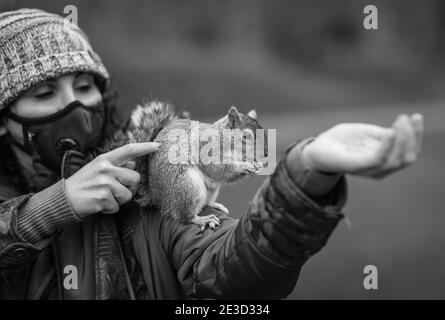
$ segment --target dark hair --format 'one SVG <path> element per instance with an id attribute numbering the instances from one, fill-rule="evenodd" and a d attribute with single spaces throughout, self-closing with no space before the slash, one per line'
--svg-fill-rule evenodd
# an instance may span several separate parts
<path id="1" fill-rule="evenodd" d="M 111 87 L 109 87 L 102 93 L 104 106 L 107 111 L 106 126 L 104 134 L 104 139 L 114 135 L 118 131 L 124 130 L 128 127 L 129 119 L 128 115 L 124 113 L 122 109 L 119 106 L 119 94 L 117 90 Z"/>

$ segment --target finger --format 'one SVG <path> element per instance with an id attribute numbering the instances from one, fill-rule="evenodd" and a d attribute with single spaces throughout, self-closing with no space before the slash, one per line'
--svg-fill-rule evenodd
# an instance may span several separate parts
<path id="1" fill-rule="evenodd" d="M 411 122 L 414 128 L 416 137 L 416 154 L 419 154 L 421 150 L 424 128 L 424 121 L 423 116 L 422 114 L 416 113 L 411 116 Z"/>
<path id="2" fill-rule="evenodd" d="M 114 198 L 119 205 L 121 205 L 131 200 L 133 196 L 133 194 L 128 188 L 121 184 L 117 181 L 114 181 L 116 182 L 110 184 L 109 186 Z"/>
<path id="3" fill-rule="evenodd" d="M 159 143 L 153 142 L 147 142 L 145 143 L 138 143 L 128 144 L 104 154 L 102 157 L 106 159 L 116 166 L 120 166 L 135 158 L 157 151 L 160 145 Z"/>
<path id="4" fill-rule="evenodd" d="M 110 189 L 104 192 L 107 192 L 106 196 L 103 199 L 103 208 L 101 212 L 101 213 L 106 214 L 113 214 L 118 212 L 120 208 L 119 205 L 113 195 Z"/>
<path id="5" fill-rule="evenodd" d="M 416 156 L 415 151 L 416 144 L 415 131 L 409 116 L 403 115 L 398 117 L 393 126 L 395 133 L 394 141 L 391 153 L 385 165 L 378 170 L 374 170 L 373 172 L 369 172 L 369 176 L 376 179 L 382 178 L 400 169 L 413 162 Z"/>
<path id="6" fill-rule="evenodd" d="M 399 168 L 403 164 L 404 160 L 405 151 L 406 145 L 405 141 L 406 137 L 405 131 L 402 126 L 403 122 L 406 121 L 407 115 L 400 115 L 396 120 L 393 125 L 395 132 L 395 140 L 391 151 L 386 164 L 382 169 L 387 169 L 392 170 L 390 169 Z"/>
<path id="7" fill-rule="evenodd" d="M 376 164 L 382 166 L 387 160 L 390 154 L 390 153 L 394 146 L 396 135 L 396 131 L 392 128 L 390 128 L 385 130 L 385 132 L 380 133 L 380 137 L 381 144 L 378 149 L 376 153 Z"/>
<path id="8" fill-rule="evenodd" d="M 402 117 L 401 125 L 401 129 L 403 132 L 405 146 L 404 150 L 403 161 L 403 165 L 408 165 L 414 163 L 416 159 L 416 137 L 415 130 L 412 124 L 409 116 L 404 116 L 406 117 Z"/>
<path id="9" fill-rule="evenodd" d="M 120 167 L 115 167 L 112 172 L 111 174 L 114 176 L 117 181 L 128 188 L 134 193 L 136 192 L 137 188 L 141 178 L 139 173 L 133 170 L 125 168 Z"/>
<path id="10" fill-rule="evenodd" d="M 121 166 L 123 167 L 121 168 L 126 168 L 132 170 L 134 170 L 136 167 L 136 162 L 134 161 L 129 161 Z"/>
<path id="11" fill-rule="evenodd" d="M 374 165 L 359 173 L 360 175 L 369 176 L 374 176 L 378 172 L 382 171 L 386 164 L 388 160 L 390 154 L 393 149 L 395 143 L 396 133 L 394 129 L 390 128 L 391 129 L 387 129 L 386 133 L 380 135 L 381 144 L 378 149 L 375 156 Z"/>
<path id="12" fill-rule="evenodd" d="M 382 140 L 387 139 L 394 131 L 394 129 L 392 128 L 387 128 L 375 125 L 370 124 L 366 124 L 367 133 L 377 139 Z"/>

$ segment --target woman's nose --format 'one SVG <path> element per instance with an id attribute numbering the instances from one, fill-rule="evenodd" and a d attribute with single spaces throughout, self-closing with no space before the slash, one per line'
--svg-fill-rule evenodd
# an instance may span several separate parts
<path id="1" fill-rule="evenodd" d="M 74 91 L 71 87 L 65 87 L 62 89 L 61 98 L 61 106 L 59 107 L 59 111 L 63 109 L 71 103 L 76 100 L 76 97 Z"/>

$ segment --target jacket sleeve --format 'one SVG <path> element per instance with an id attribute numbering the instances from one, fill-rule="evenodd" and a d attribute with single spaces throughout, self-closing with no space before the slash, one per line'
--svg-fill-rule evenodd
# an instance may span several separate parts
<path id="1" fill-rule="evenodd" d="M 217 214 L 223 222 L 215 231 L 207 230 L 201 235 L 196 225 L 182 225 L 166 217 L 163 223 L 164 246 L 183 289 L 188 296 L 201 299 L 209 298 L 226 299 L 273 299 L 286 298 L 295 287 L 302 265 L 325 245 L 331 233 L 343 216 L 340 211 L 346 200 L 346 183 L 344 175 L 329 175 L 312 171 L 305 167 L 300 160 L 301 150 L 310 140 L 288 149 L 284 158 L 279 163 L 273 175 L 266 180 L 251 202 L 247 213 L 240 220 L 232 219 L 213 209 L 207 208 L 205 214 Z"/>
<path id="2" fill-rule="evenodd" d="M 57 228 L 69 223 L 75 222 L 80 220 L 72 210 L 64 191 L 64 180 L 62 180 L 36 194 L 28 194 L 18 197 L 10 199 L 0 203 L 0 271 L 27 262 L 32 259 L 44 248 L 51 242 L 51 236 L 56 232 Z"/>

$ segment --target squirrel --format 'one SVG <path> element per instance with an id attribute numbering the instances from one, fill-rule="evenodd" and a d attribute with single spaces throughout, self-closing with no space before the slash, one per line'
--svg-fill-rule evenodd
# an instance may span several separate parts
<path id="1" fill-rule="evenodd" d="M 202 232 L 208 227 L 215 230 L 221 221 L 214 215 L 200 216 L 199 214 L 205 206 L 210 206 L 228 214 L 228 209 L 216 201 L 221 186 L 239 181 L 245 177 L 257 174 L 263 165 L 256 157 L 247 159 L 245 151 L 248 144 L 257 141 L 256 130 L 263 128 L 257 121 L 256 111 L 252 110 L 246 114 L 240 113 L 233 105 L 224 117 L 213 123 L 207 123 L 190 120 L 189 114 L 178 115 L 172 105 L 157 101 L 153 101 L 139 106 L 132 112 L 128 131 L 129 141 L 133 143 L 154 141 L 160 143 L 158 152 L 136 159 L 136 170 L 141 174 L 141 181 L 134 199 L 143 207 L 154 206 L 164 215 L 169 215 L 187 224 L 193 223 L 199 226 Z M 196 161 L 192 161 L 192 157 L 185 157 L 180 162 L 172 160 L 172 152 L 182 146 L 184 151 L 191 151 L 191 144 L 199 141 L 197 153 L 201 154 L 205 147 L 209 150 L 209 142 L 195 137 L 196 133 L 210 137 L 212 142 L 217 141 L 218 150 L 211 150 L 212 159 L 223 160 L 214 162 L 204 161 L 200 158 Z M 242 144 L 234 144 L 236 149 L 232 152 L 231 137 L 229 147 L 224 148 L 223 129 L 239 129 L 242 135 L 233 134 L 234 140 Z M 193 133 L 195 127 L 199 130 Z M 176 141 L 171 137 L 177 137 Z"/>

